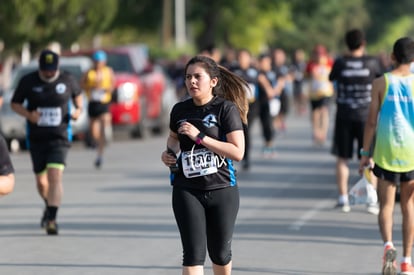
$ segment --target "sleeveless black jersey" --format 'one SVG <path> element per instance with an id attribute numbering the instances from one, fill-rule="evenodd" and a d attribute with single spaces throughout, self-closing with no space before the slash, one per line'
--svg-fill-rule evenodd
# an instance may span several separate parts
<path id="1" fill-rule="evenodd" d="M 378 59 L 368 56 L 358 57 L 344 56 L 335 61 L 329 77 L 331 81 L 335 81 L 337 93 L 336 99 L 337 107 L 337 117 L 343 119 L 355 121 L 365 121 L 368 114 L 368 109 L 371 99 L 371 95 L 372 83 L 375 78 L 381 75 L 381 67 Z"/>
<path id="2" fill-rule="evenodd" d="M 177 162 L 180 168 L 179 172 L 171 174 L 171 181 L 172 185 L 201 190 L 212 190 L 236 185 L 236 171 L 232 160 L 216 154 L 210 151 L 202 145 L 198 145 L 191 139 L 185 135 L 178 134 L 181 152 L 178 158 Z M 181 123 L 187 121 L 191 123 L 207 136 L 222 141 L 226 141 L 226 134 L 238 130 L 243 130 L 240 114 L 235 104 L 220 97 L 215 96 L 208 104 L 201 106 L 195 106 L 192 99 L 177 103 L 173 108 L 170 115 L 170 130 L 177 133 Z"/>
<path id="3" fill-rule="evenodd" d="M 72 133 L 70 121 L 70 100 L 81 94 L 80 86 L 76 79 L 69 73 L 61 71 L 57 79 L 50 83 L 45 82 L 40 78 L 38 70 L 23 76 L 16 89 L 12 98 L 12 103 L 17 103 L 21 104 L 27 101 L 27 110 L 31 111 L 36 110 L 42 115 L 37 125 L 27 121 L 27 136 L 29 140 L 35 142 L 52 141 L 56 141 L 63 144 L 69 144 L 72 138 Z"/>

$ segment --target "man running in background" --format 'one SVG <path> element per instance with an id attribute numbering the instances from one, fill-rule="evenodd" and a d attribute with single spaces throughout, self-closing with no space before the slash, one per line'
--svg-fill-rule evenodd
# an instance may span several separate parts
<path id="1" fill-rule="evenodd" d="M 59 70 L 59 55 L 50 50 L 42 50 L 39 59 L 39 69 L 22 77 L 15 91 L 11 101 L 12 110 L 27 119 L 27 138 L 38 191 L 46 206 L 41 222 L 41 227 L 45 228 L 48 235 L 58 235 L 58 226 L 56 221 L 58 209 L 61 204 L 63 192 L 62 178 L 68 151 L 72 140 L 70 119 L 76 120 L 82 112 L 82 98 L 80 86 L 75 78 L 68 73 Z M 75 110 L 70 109 L 69 100 L 73 100 Z M 26 100 L 27 105 L 23 104 Z"/>
<path id="2" fill-rule="evenodd" d="M 336 82 L 337 91 L 336 102 L 337 109 L 336 113 L 332 152 L 336 157 L 336 177 L 339 196 L 337 206 L 344 212 L 350 212 L 350 208 L 348 198 L 348 190 L 349 170 L 348 161 L 352 159 L 355 151 L 354 146 L 354 141 L 358 143 L 357 156 L 360 158 L 359 148 L 362 148 L 364 126 L 368 115 L 368 109 L 371 99 L 372 81 L 381 74 L 381 68 L 378 59 L 365 54 L 365 48 L 366 44 L 364 33 L 358 29 L 349 30 L 345 35 L 345 41 L 348 48 L 349 52 L 343 56 L 335 60 L 329 79 Z M 375 205 L 369 205 L 367 211 L 373 214 L 378 214 L 378 207 Z"/>

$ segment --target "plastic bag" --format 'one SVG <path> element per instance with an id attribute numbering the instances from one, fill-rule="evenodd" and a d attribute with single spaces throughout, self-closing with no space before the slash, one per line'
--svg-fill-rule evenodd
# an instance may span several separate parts
<path id="1" fill-rule="evenodd" d="M 377 193 L 373 185 L 371 184 L 370 179 L 370 170 L 369 168 L 365 168 L 362 176 L 352 187 L 349 192 L 349 201 L 351 205 L 364 204 L 373 204 L 377 203 L 378 200 Z"/>

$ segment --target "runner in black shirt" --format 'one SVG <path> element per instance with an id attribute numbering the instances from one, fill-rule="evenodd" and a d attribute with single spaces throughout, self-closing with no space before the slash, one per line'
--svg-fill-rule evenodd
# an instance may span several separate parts
<path id="1" fill-rule="evenodd" d="M 238 52 L 237 59 L 237 65 L 234 69 L 233 72 L 245 80 L 248 84 L 248 89 L 246 89 L 246 93 L 249 104 L 249 110 L 247 118 L 248 119 L 248 123 L 244 125 L 245 145 L 245 149 L 244 158 L 242 163 L 242 167 L 246 170 L 250 168 L 250 129 L 255 119 L 258 118 L 260 110 L 260 104 L 258 100 L 258 71 L 252 64 L 252 57 L 250 53 L 247 49 L 242 49 Z"/>
<path id="2" fill-rule="evenodd" d="M 337 206 L 341 208 L 345 213 L 350 211 L 348 199 L 348 181 L 349 173 L 348 160 L 353 158 L 354 150 L 354 141 L 356 140 L 358 144 L 358 148 L 362 148 L 364 127 L 368 112 L 368 108 L 371 100 L 371 93 L 372 83 L 375 78 L 381 74 L 381 68 L 379 62 L 376 58 L 365 55 L 365 40 L 362 31 L 354 29 L 346 33 L 345 39 L 350 52 L 349 54 L 339 58 L 335 61 L 329 77 L 331 81 L 336 81 L 337 89 L 336 103 L 337 109 L 336 115 L 332 153 L 337 157 L 336 172 L 339 195 Z M 375 214 L 379 211 L 376 206 L 369 206 L 368 211 Z"/>
<path id="3" fill-rule="evenodd" d="M 276 156 L 276 153 L 273 141 L 275 133 L 275 129 L 273 122 L 274 117 L 277 116 L 280 110 L 280 96 L 284 87 L 284 78 L 277 78 L 276 74 L 272 69 L 272 60 L 270 54 L 261 54 L 258 59 L 259 74 L 258 77 L 258 89 L 259 115 L 262 126 L 262 130 L 264 139 L 263 156 L 266 158 L 270 158 Z"/>
<path id="4" fill-rule="evenodd" d="M 0 135 L 0 196 L 2 196 L 8 194 L 13 191 L 14 186 L 15 182 L 14 169 L 13 165 L 11 161 L 8 149 L 7 144 L 3 136 Z"/>
<path id="5" fill-rule="evenodd" d="M 65 162 L 72 135 L 70 120 L 78 118 L 81 112 L 82 101 L 81 90 L 75 78 L 66 72 L 58 70 L 59 55 L 49 50 L 43 50 L 39 58 L 39 70 L 23 77 L 18 84 L 12 99 L 12 105 L 13 110 L 27 119 L 27 137 L 39 194 L 45 200 L 46 208 L 41 221 L 41 226 L 46 228 L 47 233 L 51 235 L 58 234 L 56 219 L 57 211 L 62 199 L 62 179 Z M 69 100 L 74 100 L 75 110 L 70 110 Z M 28 106 L 22 105 L 26 101 Z"/>
<path id="6" fill-rule="evenodd" d="M 164 164 L 172 169 L 171 180 L 173 187 L 173 196 L 172 201 L 175 218 L 180 232 L 183 248 L 183 274 L 203 274 L 203 268 L 207 247 L 213 266 L 214 274 L 230 274 L 232 266 L 231 242 L 236 218 L 239 206 L 239 196 L 236 177 L 236 172 L 233 162 L 242 160 L 244 152 L 244 146 L 243 123 L 247 124 L 247 101 L 245 97 L 245 81 L 223 67 L 217 65 L 211 58 L 204 56 L 196 56 L 189 61 L 185 69 L 186 87 L 191 98 L 174 106 L 170 118 L 170 134 L 167 140 L 167 150 L 163 152 L 161 158 Z"/>

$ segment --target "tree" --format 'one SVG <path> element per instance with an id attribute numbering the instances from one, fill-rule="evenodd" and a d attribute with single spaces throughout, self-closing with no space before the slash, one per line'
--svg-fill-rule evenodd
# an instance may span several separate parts
<path id="1" fill-rule="evenodd" d="M 346 31 L 352 28 L 360 28 L 364 30 L 368 25 L 369 21 L 369 17 L 364 5 L 365 1 L 358 0 L 338 1 L 331 1 L 309 0 L 305 1 L 297 0 L 291 0 L 291 7 L 294 16 L 295 29 L 280 34 L 279 36 L 285 38 L 278 41 L 284 47 L 289 49 L 302 48 L 309 52 L 317 44 L 324 44 L 330 51 L 337 52 L 345 49 L 343 38 Z"/>
<path id="2" fill-rule="evenodd" d="M 163 29 L 163 23 L 169 23 L 162 20 L 165 6 L 164 5 L 163 0 L 118 0 L 118 11 L 110 27 L 111 31 L 111 37 L 113 44 L 126 44 L 138 41 L 153 44 L 163 45 L 162 34 L 165 29 Z M 170 8 L 174 7 L 172 4 Z"/>
<path id="3" fill-rule="evenodd" d="M 367 1 L 367 9 L 369 14 L 376 15 L 371 17 L 370 27 L 367 34 L 369 49 L 373 51 L 391 52 L 392 46 L 397 39 L 404 36 L 414 37 L 414 27 L 412 24 L 412 14 L 414 10 L 414 2 L 409 0 L 402 0 L 398 1 L 398 4 L 385 0 L 378 0 L 376 1 Z"/>
<path id="4" fill-rule="evenodd" d="M 238 48 L 246 48 L 255 53 L 261 51 L 275 36 L 274 29 L 288 29 L 292 27 L 291 15 L 287 1 L 247 0 L 214 0 L 200 2 L 189 1 L 189 22 L 191 22 L 191 32 L 199 49 L 205 48 L 207 45 L 216 44 L 216 45 L 223 44 L 232 46 Z"/>
<path id="5" fill-rule="evenodd" d="M 28 42 L 34 51 L 38 50 L 52 41 L 58 41 L 65 47 L 76 41 L 82 36 L 92 36 L 98 33 L 105 31 L 113 19 L 117 11 L 117 0 L 102 0 L 98 1 L 90 0 L 51 0 L 47 1 L 41 0 L 11 0 L 11 1 L 0 1 L 0 38 L 5 42 L 6 50 L 13 52 L 20 50 L 22 44 Z"/>

